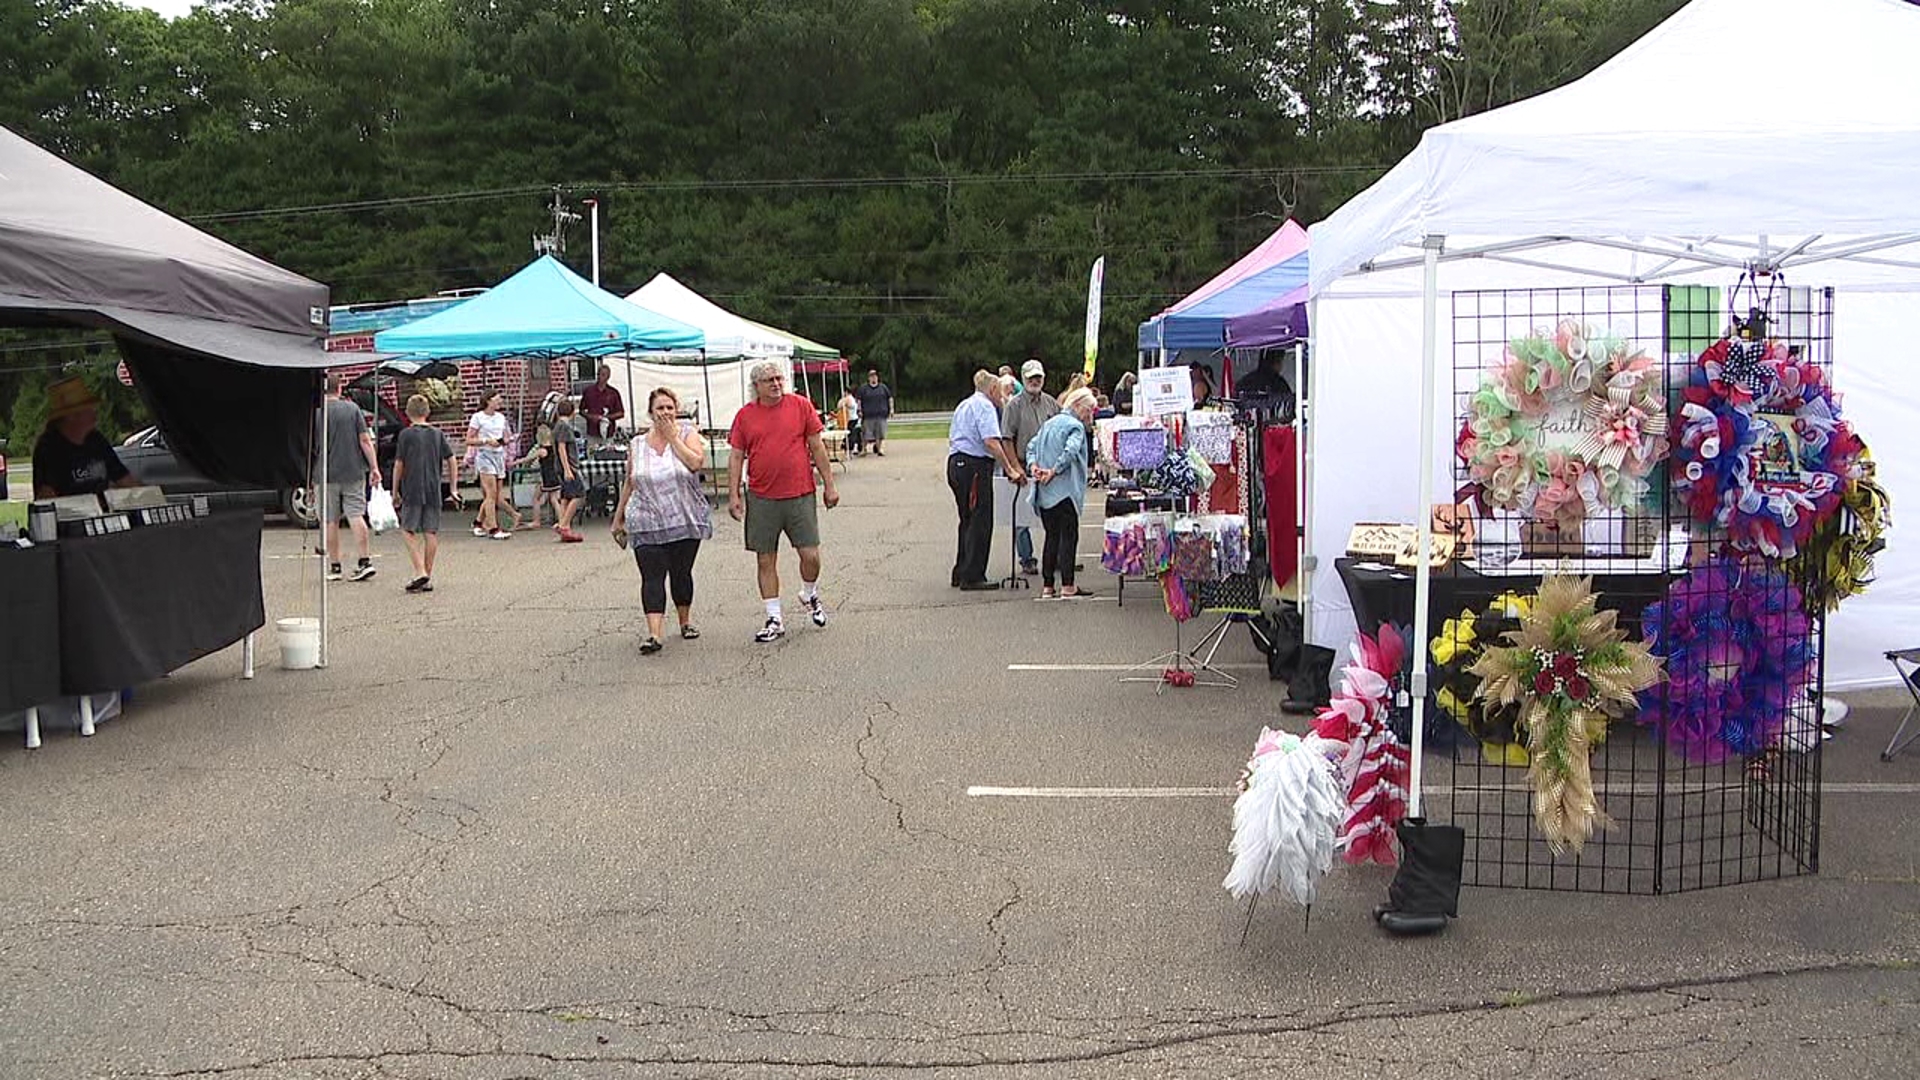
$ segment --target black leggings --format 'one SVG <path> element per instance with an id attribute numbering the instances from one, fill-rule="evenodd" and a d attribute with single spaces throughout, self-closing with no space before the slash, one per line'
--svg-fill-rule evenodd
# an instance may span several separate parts
<path id="1" fill-rule="evenodd" d="M 669 579 L 675 607 L 690 607 L 693 601 L 694 589 L 692 570 L 701 542 L 695 538 L 659 545 L 635 545 L 634 553 L 642 578 L 643 612 L 647 614 L 665 614 Z"/>
<path id="2" fill-rule="evenodd" d="M 1064 499 L 1054 506 L 1040 508 L 1039 513 L 1045 532 L 1041 564 L 1043 585 L 1050 588 L 1054 586 L 1056 573 L 1062 586 L 1073 587 L 1079 532 L 1078 514 L 1071 499 Z"/>

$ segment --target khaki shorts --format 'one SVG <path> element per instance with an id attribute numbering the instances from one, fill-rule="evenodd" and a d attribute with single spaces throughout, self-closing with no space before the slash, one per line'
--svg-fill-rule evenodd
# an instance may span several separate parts
<path id="1" fill-rule="evenodd" d="M 773 554 L 778 552 L 780 535 L 784 534 L 795 549 L 819 547 L 820 542 L 817 516 L 816 497 L 814 493 L 787 499 L 766 499 L 748 492 L 745 498 L 745 548 L 759 554 Z"/>

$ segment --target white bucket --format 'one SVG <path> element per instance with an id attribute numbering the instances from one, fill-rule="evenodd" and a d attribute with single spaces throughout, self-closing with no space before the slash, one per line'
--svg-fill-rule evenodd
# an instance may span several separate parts
<path id="1" fill-rule="evenodd" d="M 275 622 L 281 651 L 281 668 L 289 670 L 306 670 L 318 667 L 320 635 L 318 619 L 309 617 L 281 618 Z"/>

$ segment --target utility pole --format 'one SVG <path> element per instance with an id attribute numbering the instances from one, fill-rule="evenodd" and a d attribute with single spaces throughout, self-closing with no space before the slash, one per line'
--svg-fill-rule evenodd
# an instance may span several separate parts
<path id="1" fill-rule="evenodd" d="M 565 234 L 567 225 L 581 221 L 581 215 L 569 209 L 559 185 L 552 187 L 552 232 L 545 234 L 536 234 L 531 238 L 535 256 L 547 255 L 562 256 L 566 252 Z"/>

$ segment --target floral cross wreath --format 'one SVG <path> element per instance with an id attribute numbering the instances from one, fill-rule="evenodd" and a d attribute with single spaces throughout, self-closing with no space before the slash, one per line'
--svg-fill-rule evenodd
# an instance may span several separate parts
<path id="1" fill-rule="evenodd" d="M 1588 516 L 1638 505 L 1648 492 L 1648 476 L 1667 453 L 1668 420 L 1656 362 L 1616 335 L 1567 319 L 1550 334 L 1539 332 L 1511 340 L 1501 361 L 1483 375 L 1455 446 L 1488 509 L 1515 510 L 1562 528 L 1577 530 Z"/>
<path id="2" fill-rule="evenodd" d="M 1674 489 L 1685 497 L 1694 521 L 1726 530 L 1728 544 L 1738 551 L 1756 551 L 1773 558 L 1790 559 L 1838 509 L 1849 486 L 1863 476 L 1861 441 L 1840 417 L 1839 400 L 1819 367 L 1801 360 L 1781 341 L 1727 338 L 1702 351 L 1691 374 L 1680 413 L 1681 425 L 1671 464 Z"/>

